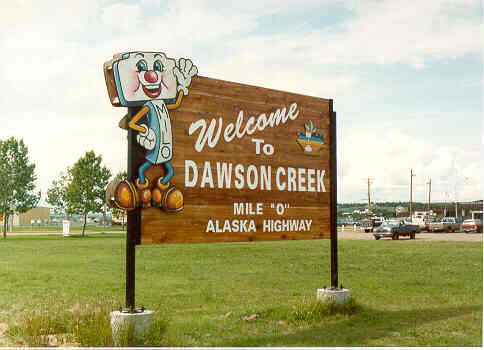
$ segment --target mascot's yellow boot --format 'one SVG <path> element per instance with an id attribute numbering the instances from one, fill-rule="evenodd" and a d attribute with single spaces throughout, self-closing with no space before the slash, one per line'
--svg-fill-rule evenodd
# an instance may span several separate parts
<path id="1" fill-rule="evenodd" d="M 106 202 L 110 207 L 131 210 L 141 206 L 143 208 L 147 208 L 151 207 L 151 192 L 148 179 L 146 179 L 146 184 L 140 184 L 138 178 L 136 181 L 136 185 L 129 181 L 123 180 L 117 180 L 113 181 L 107 186 L 106 193 Z"/>
<path id="2" fill-rule="evenodd" d="M 151 207 L 151 198 L 152 196 L 151 191 L 149 187 L 149 181 L 146 177 L 144 184 L 140 184 L 139 179 L 139 177 L 136 181 L 136 186 L 139 191 L 139 195 L 141 207 L 143 208 L 147 208 Z"/>
<path id="3" fill-rule="evenodd" d="M 108 186 L 106 190 L 106 202 L 109 206 L 113 208 L 117 208 L 129 210 L 135 209 L 138 205 L 139 201 L 139 197 L 138 192 L 135 187 L 133 183 L 123 180 L 113 180 Z"/>
<path id="4" fill-rule="evenodd" d="M 184 201 L 182 192 L 178 188 L 173 185 L 170 185 L 170 183 L 162 184 L 162 176 L 157 181 L 156 185 L 152 192 L 152 205 L 158 207 L 167 212 L 177 212 L 183 210 L 184 206 Z"/>

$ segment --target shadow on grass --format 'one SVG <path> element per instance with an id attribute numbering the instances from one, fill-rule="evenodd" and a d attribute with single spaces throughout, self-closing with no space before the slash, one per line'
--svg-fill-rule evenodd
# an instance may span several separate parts
<path id="1" fill-rule="evenodd" d="M 318 322 L 316 327 L 308 323 L 291 334 L 279 334 L 271 336 L 254 337 L 234 339 L 230 346 L 240 347 L 255 346 L 373 346 L 378 339 L 390 337 L 390 344 L 377 344 L 376 347 L 385 345 L 392 346 L 404 345 L 417 346 L 482 346 L 482 335 L 477 335 L 473 337 L 465 336 L 466 344 L 458 344 L 462 339 L 452 338 L 452 332 L 447 330 L 447 335 L 444 324 L 436 326 L 435 331 L 441 334 L 445 339 L 439 340 L 439 344 L 429 344 L 436 339 L 436 334 L 421 334 L 417 328 L 432 322 L 444 321 L 449 319 L 474 313 L 482 313 L 482 305 L 466 306 L 446 308 L 432 308 L 412 310 L 387 311 L 361 307 L 358 312 L 349 317 L 345 317 Z M 408 337 L 403 340 L 399 337 Z"/>

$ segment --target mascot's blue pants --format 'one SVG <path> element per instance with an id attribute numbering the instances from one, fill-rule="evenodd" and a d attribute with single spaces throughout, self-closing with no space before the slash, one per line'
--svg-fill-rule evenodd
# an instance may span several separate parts
<path id="1" fill-rule="evenodd" d="M 168 162 L 163 163 L 167 172 L 165 176 L 163 177 L 162 182 L 163 185 L 166 185 L 173 176 L 174 174 L 174 169 L 170 161 L 166 161 Z M 145 172 L 153 163 L 146 161 L 145 163 L 140 166 L 138 170 L 139 174 L 139 180 L 140 184 L 144 184 L 146 181 L 145 176 Z"/>

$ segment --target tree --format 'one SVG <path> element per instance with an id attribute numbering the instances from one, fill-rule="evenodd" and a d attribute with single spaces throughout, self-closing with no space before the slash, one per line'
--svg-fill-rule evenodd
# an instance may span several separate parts
<path id="1" fill-rule="evenodd" d="M 0 214 L 3 214 L 4 223 L 3 228 L 3 238 L 6 238 L 7 225 L 9 217 L 15 213 L 24 213 L 37 205 L 41 196 L 40 192 L 34 194 L 36 177 L 35 172 L 35 164 L 29 163 L 28 154 L 28 150 L 22 139 L 18 140 L 13 137 L 4 141 L 0 139 Z"/>
<path id="2" fill-rule="evenodd" d="M 74 213 L 74 211 L 67 195 L 67 186 L 72 182 L 72 177 L 70 168 L 67 168 L 67 172 L 61 172 L 60 176 L 58 180 L 53 180 L 51 186 L 47 192 L 47 203 L 51 204 L 54 208 L 55 215 L 65 215 L 67 219 Z"/>
<path id="3" fill-rule="evenodd" d="M 126 211 L 125 209 L 117 208 L 112 208 L 112 216 L 114 217 L 121 218 L 122 226 L 122 230 L 124 231 L 125 220 L 126 216 Z M 126 180 L 128 179 L 126 170 L 122 172 L 118 172 L 114 178 L 116 180 Z"/>
<path id="4" fill-rule="evenodd" d="M 94 151 L 89 151 L 75 163 L 70 170 L 71 180 L 66 189 L 66 197 L 68 201 L 68 207 L 75 213 L 83 215 L 84 219 L 82 234 L 84 237 L 88 212 L 97 212 L 101 211 L 104 203 L 105 193 L 105 189 L 111 176 L 110 170 L 102 165 L 102 157 L 95 155 Z"/>

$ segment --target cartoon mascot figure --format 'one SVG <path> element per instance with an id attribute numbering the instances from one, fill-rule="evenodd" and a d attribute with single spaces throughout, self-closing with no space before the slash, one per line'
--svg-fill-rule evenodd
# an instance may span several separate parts
<path id="1" fill-rule="evenodd" d="M 114 106 L 133 107 L 142 107 L 127 124 L 126 117 L 120 122 L 120 127 L 128 127 L 138 132 L 136 139 L 140 146 L 146 150 L 145 161 L 138 169 L 138 177 L 134 184 L 128 181 L 117 181 L 109 184 L 106 193 L 106 200 L 109 205 L 130 210 L 139 207 L 147 208 L 153 205 L 167 212 L 176 212 L 182 210 L 184 205 L 182 192 L 170 182 L 175 172 L 171 163 L 173 155 L 173 140 L 169 110 L 176 109 L 181 103 L 184 96 L 188 95 L 188 89 L 194 76 L 199 72 L 190 59 L 181 58 L 177 61 L 161 52 L 130 52 L 117 55 L 111 60 L 104 64 L 104 70 L 107 88 L 111 102 Z M 164 169 L 164 175 L 155 180 L 152 184 L 145 175 L 150 166 L 162 164 Z"/>

